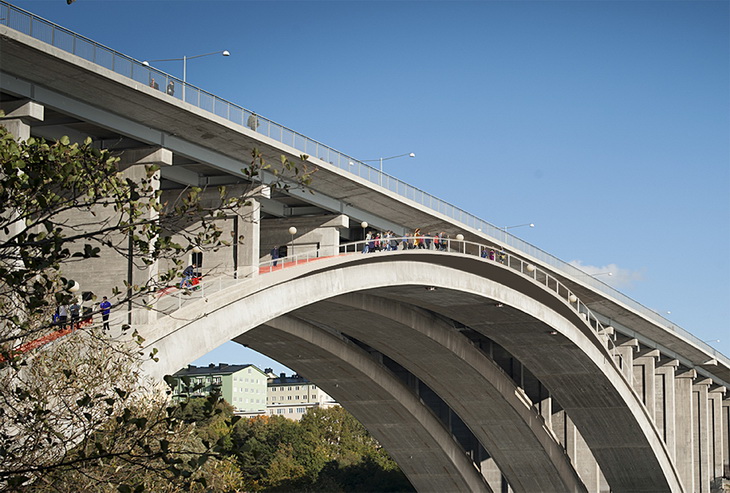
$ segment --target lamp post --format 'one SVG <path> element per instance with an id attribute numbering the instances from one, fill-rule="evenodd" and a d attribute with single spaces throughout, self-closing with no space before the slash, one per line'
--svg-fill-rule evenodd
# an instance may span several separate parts
<path id="1" fill-rule="evenodd" d="M 536 224 L 532 223 L 524 223 L 526 224 L 522 224 L 511 226 L 507 226 L 500 228 L 504 231 L 506 231 L 509 229 L 517 228 L 520 227 L 529 226 L 530 228 L 534 228 Z"/>
<path id="2" fill-rule="evenodd" d="M 411 152 L 412 153 L 408 153 L 387 157 L 382 157 L 378 159 L 368 160 L 363 160 L 363 162 L 372 162 L 379 161 L 379 167 L 380 171 L 379 180 L 379 185 L 382 186 L 383 165 L 383 161 L 407 156 L 411 158 L 415 158 L 416 157 L 415 153 Z"/>
<path id="3" fill-rule="evenodd" d="M 297 228 L 293 226 L 288 229 L 289 234 L 291 235 L 291 239 L 290 248 L 288 252 L 288 256 L 293 257 L 293 246 L 294 236 L 297 232 Z"/>
<path id="4" fill-rule="evenodd" d="M 367 221 L 363 221 L 362 220 L 361 225 L 363 232 L 363 240 L 365 243 L 366 237 L 366 228 L 368 227 L 368 223 Z M 356 248 L 357 250 L 357 247 Z"/>
<path id="5" fill-rule="evenodd" d="M 146 60 L 141 63 L 145 66 L 150 66 L 150 62 L 183 61 L 183 81 L 182 96 L 182 100 L 185 101 L 186 76 L 187 72 L 187 61 L 191 59 L 214 55 L 220 54 L 223 56 L 230 56 L 230 53 L 227 49 L 222 51 L 217 51 L 209 53 L 191 56 L 183 56 L 182 58 L 160 59 L 150 60 Z"/>

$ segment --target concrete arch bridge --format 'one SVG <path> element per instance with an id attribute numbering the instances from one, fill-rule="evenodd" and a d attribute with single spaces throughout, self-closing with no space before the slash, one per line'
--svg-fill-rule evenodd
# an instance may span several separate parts
<path id="1" fill-rule="evenodd" d="M 207 276 L 201 290 L 188 297 L 164 296 L 157 301 L 159 312 L 115 310 L 135 326 L 160 353 L 160 363 L 147 367 L 152 376 L 170 374 L 230 339 L 273 357 L 317 383 L 358 417 L 395 458 L 419 491 L 616 491 L 711 492 L 730 471 L 730 360 L 697 338 L 591 276 L 495 226 L 344 153 L 119 52 L 0 0 L 0 108 L 5 114 L 0 123 L 19 139 L 67 137 L 115 150 L 124 173 L 133 180 L 145 176 L 145 165 L 157 165 L 161 203 L 176 198 L 184 188 L 226 186 L 230 190 L 251 191 L 251 205 L 235 216 L 215 220 L 226 237 L 247 239 L 200 256 Z M 122 280 L 133 286 L 153 281 L 170 265 L 136 266 L 131 248 L 126 256 L 109 253 L 84 263 L 83 271 L 67 273 L 89 292 L 106 293 Z M 271 173 L 252 184 L 241 171 L 255 148 L 272 164 L 284 156 L 296 162 L 305 153 L 307 164 L 319 169 L 309 189 L 270 190 Z M 340 243 L 363 239 L 366 226 L 402 236 L 419 228 L 467 240 L 451 241 L 447 251 L 415 250 L 359 254 L 362 243 L 346 247 Z M 498 246 L 506 252 L 505 263 L 481 258 L 480 253 Z M 183 88 L 172 95 L 149 86 L 151 78 Z M 274 266 L 267 252 L 286 243 L 286 258 Z M 176 242 L 190 236 L 187 229 L 172 232 Z M 286 231 L 298 227 L 296 239 Z"/>
<path id="2" fill-rule="evenodd" d="M 710 441 L 722 441 L 722 393 L 710 383 L 698 385 L 677 363 L 654 352 L 636 353 L 636 340 L 626 344 L 557 277 L 518 256 L 507 254 L 502 262 L 481 258 L 480 253 L 489 246 L 468 242 L 452 242 L 450 251 L 414 250 L 318 257 L 314 252 L 273 267 L 271 260 L 262 264 L 259 275 L 189 301 L 144 334 L 150 347 L 158 348 L 161 364 L 150 364 L 149 372 L 157 376 L 169 374 L 230 339 L 251 347 L 283 363 L 315 382 L 352 412 L 392 454 L 418 491 L 707 491 L 727 458 Z M 659 393 L 654 383 L 634 376 L 651 370 L 662 385 Z M 696 408 L 705 410 L 688 423 L 684 413 Z M 362 244 L 341 247 L 341 251 L 359 251 Z"/>

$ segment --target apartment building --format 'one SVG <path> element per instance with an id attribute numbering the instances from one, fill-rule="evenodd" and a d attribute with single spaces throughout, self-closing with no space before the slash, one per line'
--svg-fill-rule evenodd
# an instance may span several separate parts
<path id="1" fill-rule="evenodd" d="M 325 408 L 338 405 L 334 399 L 313 383 L 303 377 L 296 374 L 289 376 L 282 372 L 278 377 L 268 367 L 265 371 L 268 376 L 266 414 L 283 416 L 290 419 L 299 420 L 310 409 L 321 407 Z"/>
<path id="2" fill-rule="evenodd" d="M 191 365 L 173 374 L 173 397 L 178 399 L 188 397 L 205 397 L 217 391 L 225 400 L 233 406 L 236 413 L 245 414 L 264 414 L 266 409 L 267 382 L 268 376 L 256 366 L 250 364 L 240 365 L 230 365 L 222 363 L 218 365 L 211 364 L 206 367 L 199 367 Z"/>

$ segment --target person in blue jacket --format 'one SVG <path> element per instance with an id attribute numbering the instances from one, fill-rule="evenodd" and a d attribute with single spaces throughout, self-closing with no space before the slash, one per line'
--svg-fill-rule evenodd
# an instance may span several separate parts
<path id="1" fill-rule="evenodd" d="M 103 296 L 102 302 L 100 303 L 99 307 L 101 311 L 103 323 L 103 330 L 110 330 L 109 322 L 108 322 L 111 309 L 112 305 L 108 300 L 106 296 Z"/>

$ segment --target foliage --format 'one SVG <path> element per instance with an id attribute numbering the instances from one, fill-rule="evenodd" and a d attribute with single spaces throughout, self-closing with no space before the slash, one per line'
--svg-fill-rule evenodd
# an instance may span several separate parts
<path id="1" fill-rule="evenodd" d="M 49 322 L 57 305 L 71 302 L 66 271 L 83 269 L 83 263 L 113 252 L 148 265 L 169 258 L 175 267 L 142 285 L 109 287 L 119 295 L 118 304 L 168 285 L 181 274 L 180 255 L 194 247 L 215 248 L 228 244 L 215 220 L 241 213 L 242 207 L 249 203 L 254 181 L 266 169 L 278 178 L 271 188 L 307 185 L 311 179 L 302 155 L 298 165 L 283 157 L 279 166 L 271 167 L 256 149 L 241 174 L 251 179 L 251 185 L 234 195 L 224 188 L 217 189 L 217 201 L 202 202 L 203 188 L 188 187 L 169 203 L 160 203 L 159 169 L 147 165 L 137 180 L 119 170 L 119 159 L 87 140 L 83 144 L 71 143 L 66 137 L 52 143 L 32 138 L 19 143 L 0 125 L 0 490 L 21 487 L 58 491 L 73 490 L 165 491 L 206 485 L 203 473 L 208 468 L 224 469 L 230 479 L 241 475 L 236 465 L 229 461 L 213 464 L 208 460 L 223 447 L 211 438 L 228 435 L 234 420 L 218 418 L 215 405 L 203 410 L 210 413 L 209 435 L 203 438 L 180 410 L 169 409 L 153 385 L 139 374 L 142 340 L 133 329 L 125 326 L 125 336 L 116 341 L 93 326 L 63 331 Z M 191 229 L 180 228 L 181 223 L 198 225 Z M 174 240 L 168 231 L 182 231 Z"/>
<path id="2" fill-rule="evenodd" d="M 241 472 L 233 461 L 219 455 L 220 446 L 213 446 L 201 437 L 197 423 L 187 423 L 174 417 L 182 410 L 175 407 L 166 407 L 167 400 L 158 398 L 125 409 L 116 419 L 108 420 L 90 438 L 72 450 L 63 465 L 46 471 L 23 489 L 27 492 L 75 491 L 148 491 L 172 493 L 186 491 L 234 491 L 242 481 Z M 229 433 L 235 422 L 229 415 L 225 423 L 228 428 L 224 434 Z M 205 420 L 211 416 L 201 416 Z"/>
<path id="3" fill-rule="evenodd" d="M 343 408 L 336 406 L 328 409 L 319 408 L 309 411 L 298 423 L 279 416 L 265 416 L 240 421 L 233 430 L 232 447 L 226 451 L 236 457 L 245 479 L 245 490 L 250 491 L 312 491 L 413 491 L 412 487 L 395 463 L 356 419 Z"/>

